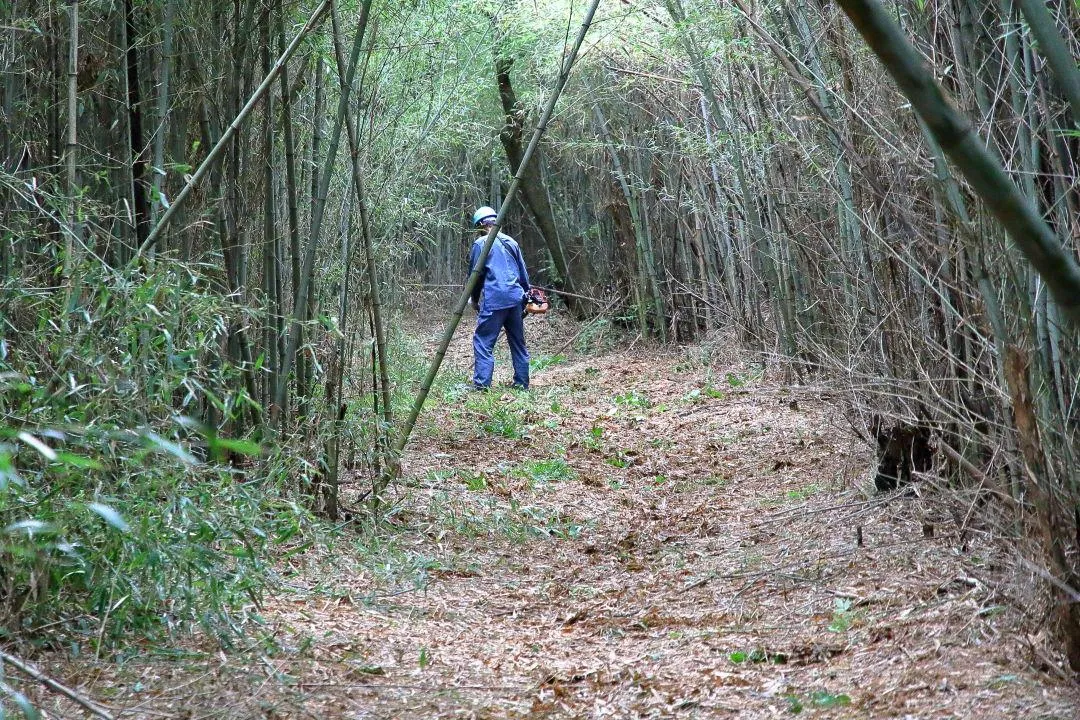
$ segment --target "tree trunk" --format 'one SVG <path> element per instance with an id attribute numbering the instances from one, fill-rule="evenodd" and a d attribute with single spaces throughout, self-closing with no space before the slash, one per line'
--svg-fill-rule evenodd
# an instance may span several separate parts
<path id="1" fill-rule="evenodd" d="M 590 285 L 591 271 L 586 256 L 581 252 L 573 261 L 565 254 L 557 232 L 555 217 L 543 181 L 541 170 L 541 154 L 538 150 L 531 158 L 521 174 L 521 194 L 530 213 L 540 231 L 559 277 L 558 287 L 572 293 L 583 295 Z M 523 142 L 526 110 L 518 100 L 510 78 L 510 72 L 513 60 L 501 55 L 496 58 L 495 68 L 499 94 L 505 117 L 505 123 L 499 137 L 508 159 L 512 175 L 517 176 L 523 156 Z M 584 300 L 571 296 L 565 296 L 568 308 L 576 317 L 582 317 L 590 310 Z"/>

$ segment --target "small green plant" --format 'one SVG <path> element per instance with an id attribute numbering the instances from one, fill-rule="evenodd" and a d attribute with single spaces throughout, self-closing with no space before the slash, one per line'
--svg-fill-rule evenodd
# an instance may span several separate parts
<path id="1" fill-rule="evenodd" d="M 789 491 L 785 493 L 785 497 L 790 500 L 797 501 L 802 501 L 820 492 L 822 488 L 816 484 L 812 484 L 801 488 Z"/>
<path id="2" fill-rule="evenodd" d="M 851 704 L 851 700 L 849 696 L 845 694 L 835 694 L 822 690 L 812 692 L 810 698 L 811 702 L 815 707 L 824 708 L 831 708 L 847 706 Z"/>
<path id="3" fill-rule="evenodd" d="M 845 694 L 836 694 L 823 690 L 812 691 L 807 697 L 801 697 L 793 692 L 782 697 L 786 701 L 788 711 L 793 714 L 800 714 L 808 706 L 819 709 L 832 709 L 851 705 L 851 698 Z"/>
<path id="4" fill-rule="evenodd" d="M 604 427 L 593 425 L 582 442 L 583 446 L 590 450 L 599 451 L 603 448 Z"/>
<path id="5" fill-rule="evenodd" d="M 853 610 L 853 602 L 847 598 L 836 598 L 832 617 L 828 627 L 829 632 L 839 633 L 845 632 L 853 626 L 857 618 L 857 612 Z"/>
<path id="6" fill-rule="evenodd" d="M 521 417 L 511 409 L 507 407 L 498 407 L 486 418 L 481 423 L 481 428 L 487 433 L 511 439 L 520 439 L 525 437 L 526 429 Z"/>
<path id="7" fill-rule="evenodd" d="M 694 404 L 702 402 L 707 398 L 718 399 L 723 399 L 727 396 L 724 392 L 715 388 L 711 384 L 707 384 L 701 388 L 695 388 L 682 397 L 683 402 Z"/>
<path id="8" fill-rule="evenodd" d="M 481 491 L 487 488 L 487 483 L 483 475 L 479 473 L 464 471 L 466 472 L 461 473 L 461 477 L 468 490 L 475 492 Z"/>
<path id="9" fill-rule="evenodd" d="M 628 391 L 617 395 L 613 399 L 616 405 L 628 409 L 649 409 L 654 404 L 646 397 L 641 395 L 632 389 Z"/>
<path id="10" fill-rule="evenodd" d="M 631 459 L 622 451 L 620 449 L 616 455 L 605 458 L 605 462 L 616 468 L 623 469 L 630 466 L 632 463 Z"/>
<path id="11" fill-rule="evenodd" d="M 577 472 L 562 457 L 542 460 L 524 462 L 517 468 L 516 473 L 523 475 L 531 481 L 543 483 L 574 480 L 577 476 Z"/>
<path id="12" fill-rule="evenodd" d="M 559 354 L 554 356 L 546 355 L 542 355 L 534 357 L 530 359 L 530 373 L 536 374 L 547 368 L 552 367 L 561 363 L 566 359 L 564 355 Z"/>
<path id="13" fill-rule="evenodd" d="M 735 651 L 729 654 L 729 660 L 734 663 L 739 664 L 747 662 L 758 663 L 785 664 L 787 661 L 787 656 L 782 653 L 771 652 L 764 648 L 760 647 L 756 647 L 746 651 Z"/>
<path id="14" fill-rule="evenodd" d="M 802 712 L 804 708 L 804 706 L 800 698 L 797 695 L 792 694 L 784 696 L 784 698 L 788 705 L 788 711 L 793 714 L 798 714 Z"/>

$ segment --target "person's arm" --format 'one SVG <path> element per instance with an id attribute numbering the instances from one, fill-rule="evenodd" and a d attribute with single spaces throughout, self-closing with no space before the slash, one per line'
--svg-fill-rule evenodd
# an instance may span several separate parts
<path id="1" fill-rule="evenodd" d="M 477 308 L 479 307 L 480 297 L 483 288 L 485 277 L 482 271 L 471 296 L 472 304 Z M 472 273 L 476 266 L 482 246 L 481 244 L 474 242 L 470 254 L 468 278 Z"/>
<path id="2" fill-rule="evenodd" d="M 518 266 L 519 274 L 519 281 L 526 294 L 531 288 L 531 286 L 529 277 L 520 246 L 515 243 L 514 248 L 514 257 Z"/>

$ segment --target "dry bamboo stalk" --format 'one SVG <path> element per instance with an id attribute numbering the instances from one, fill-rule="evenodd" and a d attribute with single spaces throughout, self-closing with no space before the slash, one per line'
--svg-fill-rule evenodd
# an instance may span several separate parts
<path id="1" fill-rule="evenodd" d="M 133 259 L 137 259 L 154 247 L 163 232 L 168 226 L 174 215 L 185 203 L 207 174 L 214 166 L 233 137 L 262 98 L 306 36 L 319 22 L 330 4 L 330 0 L 323 0 L 315 10 L 271 70 L 261 83 L 206 157 L 137 251 Z"/>
<path id="2" fill-rule="evenodd" d="M 1030 199 L 1021 194 L 979 137 L 968 120 L 960 115 L 945 97 L 940 87 L 888 12 L 875 0 L 840 0 L 840 5 L 911 103 L 943 150 L 955 164 L 991 212 L 1005 228 L 1014 243 L 1036 269 L 1067 316 L 1080 326 L 1080 268 L 1072 257 L 1063 250 L 1061 242 L 1041 217 Z"/>
<path id="3" fill-rule="evenodd" d="M 35 680 L 66 697 L 84 708 L 92 714 L 105 720 L 112 720 L 114 716 L 87 698 L 68 687 L 50 678 L 32 666 L 26 663 L 4 651 L 0 651 L 0 661 L 8 664 Z"/>

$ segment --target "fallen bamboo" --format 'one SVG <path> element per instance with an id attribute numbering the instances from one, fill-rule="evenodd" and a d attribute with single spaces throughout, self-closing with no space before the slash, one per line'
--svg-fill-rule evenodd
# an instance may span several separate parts
<path id="1" fill-rule="evenodd" d="M 68 687 L 50 678 L 32 666 L 5 652 L 0 651 L 0 661 L 10 665 L 31 678 L 78 704 L 92 714 L 106 720 L 113 720 L 113 716 L 94 702 Z"/>

